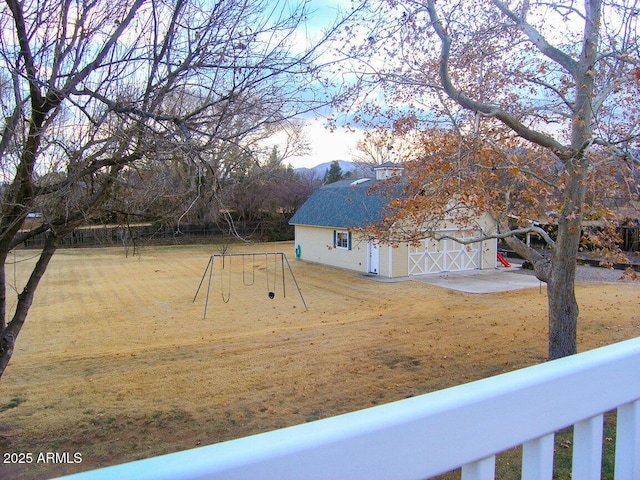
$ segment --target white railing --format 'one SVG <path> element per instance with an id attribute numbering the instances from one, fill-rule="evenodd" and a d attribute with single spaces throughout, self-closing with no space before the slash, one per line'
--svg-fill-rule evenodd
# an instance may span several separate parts
<path id="1" fill-rule="evenodd" d="M 516 446 L 523 445 L 522 479 L 552 479 L 554 432 L 574 424 L 572 478 L 580 480 L 600 479 L 603 433 L 603 413 L 617 408 L 617 425 L 615 471 L 615 480 L 640 480 L 640 338 L 638 338 L 536 366 L 421 396 L 297 426 L 195 449 L 87 472 L 68 477 L 82 480 L 117 479 L 193 480 L 198 479 L 276 479 L 280 480 L 327 479 L 423 479 L 462 467 L 463 480 L 493 479 L 495 475 L 495 454 Z"/>

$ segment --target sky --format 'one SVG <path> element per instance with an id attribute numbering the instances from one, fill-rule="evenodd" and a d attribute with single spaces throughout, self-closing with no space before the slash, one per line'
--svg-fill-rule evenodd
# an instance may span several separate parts
<path id="1" fill-rule="evenodd" d="M 309 119 L 305 120 L 305 131 L 307 140 L 310 145 L 310 151 L 309 155 L 303 156 L 296 156 L 288 158 L 284 163 L 290 164 L 295 168 L 305 167 L 308 168 L 314 167 L 319 164 L 336 160 L 342 160 L 351 161 L 356 148 L 357 141 L 362 138 L 362 134 L 358 132 L 349 132 L 343 129 L 339 129 L 332 132 L 324 126 L 325 119 L 320 118 L 318 119 Z"/>
<path id="2" fill-rule="evenodd" d="M 353 133 L 342 129 L 331 132 L 325 126 L 327 119 L 318 114 L 314 117 L 298 119 L 304 121 L 306 137 L 310 147 L 310 155 L 291 157 L 284 162 L 296 168 L 303 167 L 310 168 L 322 163 L 338 160 L 350 161 L 358 140 L 362 138 L 362 134 L 357 132 Z M 305 35 L 312 40 L 318 35 L 336 19 L 340 8 L 347 11 L 351 4 L 351 0 L 311 0 L 309 10 L 314 13 L 309 16 L 305 26 L 306 30 Z"/>
<path id="3" fill-rule="evenodd" d="M 310 155 L 289 158 L 285 161 L 296 167 L 312 167 L 319 164 L 335 160 L 352 160 L 353 154 L 357 151 L 356 144 L 363 136 L 362 131 L 353 133 L 342 129 L 332 132 L 325 128 L 326 119 L 318 117 L 304 119 L 306 136 L 311 148 Z M 312 13 L 305 25 L 304 35 L 312 41 L 318 38 L 319 34 L 335 20 L 340 10 L 345 11 L 350 9 L 352 0 L 309 0 L 309 9 Z M 563 23 L 563 29 L 557 29 L 557 21 L 549 16 L 546 26 L 550 29 L 544 33 L 553 40 L 556 36 L 556 31 L 560 35 L 565 35 L 569 24 Z M 284 0 L 296 3 L 301 0 Z"/>

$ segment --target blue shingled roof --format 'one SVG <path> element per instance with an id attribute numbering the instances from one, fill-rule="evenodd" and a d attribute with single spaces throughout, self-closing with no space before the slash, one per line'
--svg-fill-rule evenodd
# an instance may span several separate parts
<path id="1" fill-rule="evenodd" d="M 389 202 L 389 197 L 381 193 L 382 188 L 375 192 L 371 192 L 371 187 L 379 183 L 375 179 L 357 180 L 350 179 L 328 184 L 315 191 L 311 196 L 300 208 L 290 220 L 290 225 L 304 225 L 343 228 L 347 229 L 354 228 L 361 228 L 378 223 L 383 217 L 386 208 Z"/>

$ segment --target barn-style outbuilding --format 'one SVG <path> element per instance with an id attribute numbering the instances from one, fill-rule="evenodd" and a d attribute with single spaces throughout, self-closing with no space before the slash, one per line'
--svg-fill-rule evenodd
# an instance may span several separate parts
<path id="1" fill-rule="evenodd" d="M 298 259 L 391 278 L 442 272 L 481 269 L 491 269 L 496 267 L 497 242 L 492 240 L 466 245 L 450 239 L 438 241 L 431 239 L 424 240 L 417 246 L 401 243 L 392 246 L 369 237 L 362 232 L 363 228 L 380 222 L 390 197 L 381 193 L 383 189 L 371 189 L 374 185 L 384 182 L 390 177 L 402 174 L 402 168 L 395 164 L 387 163 L 375 168 L 375 178 L 363 178 L 355 180 L 345 180 L 326 185 L 317 190 L 302 206 L 289 222 L 295 227 L 295 252 Z M 482 215 L 474 222 L 474 226 L 466 229 L 444 223 L 438 227 L 438 232 L 457 238 L 477 238 L 480 229 L 485 232 L 492 231 L 495 227 L 488 215 Z"/>

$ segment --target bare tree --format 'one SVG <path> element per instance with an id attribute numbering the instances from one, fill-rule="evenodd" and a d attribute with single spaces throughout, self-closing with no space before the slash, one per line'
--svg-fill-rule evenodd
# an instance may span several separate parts
<path id="1" fill-rule="evenodd" d="M 0 158 L 3 178 L 0 229 L 0 376 L 5 370 L 41 279 L 62 237 L 83 222 L 92 219 L 136 175 L 140 185 L 144 185 L 160 161 L 168 170 L 181 165 L 192 186 L 191 200 L 209 194 L 220 202 L 220 181 L 228 167 L 230 149 L 248 150 L 289 118 L 327 103 L 316 94 L 315 63 L 322 54 L 323 40 L 304 50 L 298 27 L 308 13 L 305 4 L 292 9 L 288 2 L 223 0 L 215 3 L 184 0 L 166 3 L 153 0 L 72 2 L 65 0 L 34 2 L 7 0 L 0 9 L 0 47 L 2 111 Z M 17 302 L 9 302 L 5 269 L 9 252 L 36 234 L 47 236 L 44 247 L 26 285 L 17 286 Z M 161 201 L 172 187 L 168 182 L 159 193 L 147 184 L 148 202 Z M 24 222 L 31 213 L 41 218 L 35 225 Z"/>
<path id="2" fill-rule="evenodd" d="M 638 168 L 639 104 L 638 4 L 633 0 L 614 1 L 600 0 L 538 2 L 492 0 L 488 2 L 423 0 L 373 2 L 367 20 L 349 26 L 342 53 L 352 60 L 351 74 L 357 79 L 355 91 L 364 99 L 359 105 L 367 118 L 390 117 L 397 128 L 425 131 L 414 156 L 423 158 L 421 180 L 412 204 L 420 200 L 422 208 L 441 219 L 458 211 L 460 223 L 470 220 L 466 212 L 482 210 L 492 214 L 500 228 L 486 237 L 503 238 L 513 250 L 532 262 L 538 278 L 547 283 L 549 318 L 549 359 L 576 353 L 578 309 L 574 288 L 576 263 L 586 219 L 608 226 L 613 212 L 603 202 L 604 192 L 618 190 L 637 209 L 638 187 L 632 180 Z M 549 255 L 529 247 L 516 235 L 535 231 L 547 241 Z M 528 219 L 554 224 L 557 234 L 553 238 Z M 371 91 L 383 90 L 385 102 L 380 103 Z M 408 236 L 424 235 L 424 224 Z"/>
<path id="3" fill-rule="evenodd" d="M 397 163 L 398 162 L 404 162 L 412 155 L 411 146 L 411 142 L 392 129 L 381 128 L 377 127 L 366 131 L 362 139 L 357 142 L 355 151 L 351 154 L 355 163 L 364 167 L 374 167 L 387 162 Z"/>
<path id="4" fill-rule="evenodd" d="M 254 221 L 276 219 L 285 219 L 298 209 L 313 192 L 313 187 L 296 173 L 292 167 L 283 163 L 283 155 L 277 147 L 273 146 L 272 148 L 263 150 L 262 160 L 249 166 L 247 170 L 238 174 L 229 185 L 227 194 L 229 195 L 228 205 L 241 219 Z"/>

